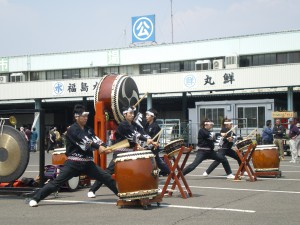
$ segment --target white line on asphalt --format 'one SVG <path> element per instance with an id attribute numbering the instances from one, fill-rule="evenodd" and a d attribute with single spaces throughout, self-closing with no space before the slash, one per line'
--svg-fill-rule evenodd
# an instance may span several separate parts
<path id="1" fill-rule="evenodd" d="M 246 189 L 230 188 L 213 187 L 196 186 L 189 186 L 190 188 L 205 189 L 223 190 L 238 191 L 243 191 L 256 192 L 260 192 L 275 193 L 279 193 L 296 194 L 300 194 L 300 192 L 298 191 L 283 191 L 269 190 L 253 189 Z"/>
<path id="2" fill-rule="evenodd" d="M 222 211 L 240 212 L 245 213 L 254 213 L 257 211 L 251 210 L 236 209 L 226 208 L 219 208 L 203 207 L 187 206 L 177 205 L 173 205 L 161 204 L 160 207 L 171 208 L 177 208 L 188 209 L 203 210 Z M 105 204 L 116 205 L 116 203 L 109 202 L 91 201 L 84 201 L 58 200 L 43 200 L 49 202 L 64 203 L 83 204 Z"/>
<path id="3" fill-rule="evenodd" d="M 266 178 L 258 177 L 256 178 L 259 180 L 267 180 L 282 181 L 300 181 L 300 179 L 296 179 L 282 178 L 283 177 L 279 178 L 277 178 L 271 177 L 273 178 L 269 177 L 271 178 L 264 177 Z M 226 179 L 226 175 L 222 176 L 215 176 L 209 175 L 208 178 L 222 178 Z M 202 175 L 186 175 L 184 176 L 197 177 L 205 177 Z M 245 176 L 248 177 L 248 175 Z"/>

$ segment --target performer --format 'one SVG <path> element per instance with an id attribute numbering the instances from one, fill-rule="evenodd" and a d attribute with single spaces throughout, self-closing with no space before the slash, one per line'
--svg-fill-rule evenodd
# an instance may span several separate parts
<path id="1" fill-rule="evenodd" d="M 232 147 L 234 143 L 237 139 L 237 135 L 232 131 L 229 130 L 232 129 L 232 121 L 229 119 L 225 118 L 223 121 L 222 126 L 221 132 L 220 132 L 222 137 L 219 144 L 218 154 L 224 157 L 225 157 L 225 155 L 237 160 L 237 161 L 240 166 L 241 162 L 241 161 L 236 152 L 236 151 L 233 150 Z M 203 174 L 203 176 L 208 176 L 220 163 L 220 161 L 215 160 L 208 168 Z M 226 165 L 223 164 L 224 170 Z"/>
<path id="2" fill-rule="evenodd" d="M 159 126 L 156 121 L 158 112 L 154 109 L 152 108 L 147 111 L 146 112 L 146 120 L 147 122 L 144 128 L 146 133 L 152 138 L 155 137 L 156 134 L 160 132 L 161 128 Z M 167 176 L 170 172 L 170 170 L 166 163 L 159 157 L 159 147 L 155 148 L 153 145 L 150 149 L 155 156 L 155 158 L 157 165 L 160 170 L 160 175 L 165 176 Z"/>
<path id="3" fill-rule="evenodd" d="M 214 151 L 214 144 L 215 136 L 213 132 L 210 132 L 214 124 L 214 123 L 209 120 L 210 119 L 205 119 L 201 124 L 201 128 L 198 133 L 198 148 L 199 148 L 196 154 L 194 161 L 183 169 L 183 175 L 185 175 L 189 173 L 195 169 L 202 161 L 208 159 L 212 159 L 216 160 L 221 163 L 222 163 L 226 172 L 228 180 L 229 179 L 233 179 L 235 175 L 233 175 L 229 164 L 228 161 L 225 156 L 218 154 Z"/>
<path id="4" fill-rule="evenodd" d="M 123 108 L 123 115 L 125 119 L 125 120 L 120 123 L 117 129 L 115 134 L 116 136 L 116 143 L 117 143 L 125 139 L 129 140 L 130 146 L 129 148 L 124 148 L 116 149 L 113 154 L 113 157 L 106 170 L 109 174 L 113 174 L 114 172 L 115 163 L 114 161 L 119 153 L 133 151 L 136 146 L 139 142 L 139 140 L 145 141 L 148 145 L 152 144 L 156 144 L 155 143 L 151 138 L 147 138 L 143 136 L 144 132 L 141 126 L 140 126 L 135 122 L 133 121 L 135 117 L 134 118 L 134 114 L 135 108 L 131 107 L 125 107 L 127 108 Z M 96 180 L 90 189 L 88 193 L 88 197 L 92 198 L 96 197 L 95 192 L 102 186 L 103 182 Z"/>
<path id="5" fill-rule="evenodd" d="M 29 206 L 34 207 L 38 206 L 38 202 L 42 200 L 52 193 L 58 190 L 61 184 L 62 184 L 74 177 L 83 174 L 81 173 L 85 174 L 91 178 L 98 180 L 102 182 L 113 192 L 117 195 L 118 191 L 116 187 L 115 182 L 111 177 L 111 175 L 95 165 L 93 161 L 93 152 L 96 148 L 100 153 L 106 152 L 105 145 L 99 138 L 95 136 L 93 130 L 86 126 L 87 121 L 89 112 L 85 112 L 85 107 L 81 105 L 75 105 L 74 109 L 74 113 L 75 123 L 73 123 L 67 131 L 66 138 L 66 153 L 67 157 L 68 157 L 60 171 L 59 175 L 53 180 L 46 184 L 43 188 L 38 190 L 34 195 L 32 199 L 29 203 Z"/>

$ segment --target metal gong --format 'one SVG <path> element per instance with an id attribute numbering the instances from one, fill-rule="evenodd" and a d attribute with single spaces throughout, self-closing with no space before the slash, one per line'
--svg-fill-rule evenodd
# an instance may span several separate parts
<path id="1" fill-rule="evenodd" d="M 29 152 L 27 142 L 24 137 L 19 131 L 12 127 L 4 125 L 2 135 L 0 132 L 0 182 L 10 182 L 18 179 L 24 172 L 28 164 L 29 158 Z"/>

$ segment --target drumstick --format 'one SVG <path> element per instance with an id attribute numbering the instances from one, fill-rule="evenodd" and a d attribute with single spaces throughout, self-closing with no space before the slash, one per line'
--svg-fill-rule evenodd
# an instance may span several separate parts
<path id="1" fill-rule="evenodd" d="M 235 126 L 234 126 L 229 130 L 225 133 L 225 136 L 230 132 L 234 130 L 237 126 L 236 124 Z"/>
<path id="2" fill-rule="evenodd" d="M 247 139 L 249 139 L 250 136 L 253 136 L 254 132 L 256 133 L 257 132 L 257 128 L 255 129 L 254 130 L 250 132 L 246 138 Z M 253 134 L 252 135 L 252 133 L 253 133 Z"/>
<path id="3" fill-rule="evenodd" d="M 160 136 L 163 130 L 162 128 L 152 139 L 153 140 L 154 140 L 159 136 Z M 159 140 L 159 139 L 158 138 L 158 140 Z"/>
<path id="4" fill-rule="evenodd" d="M 133 105 L 134 108 L 145 98 L 148 93 L 146 92 L 142 97 L 142 98 L 137 101 L 138 102 Z"/>

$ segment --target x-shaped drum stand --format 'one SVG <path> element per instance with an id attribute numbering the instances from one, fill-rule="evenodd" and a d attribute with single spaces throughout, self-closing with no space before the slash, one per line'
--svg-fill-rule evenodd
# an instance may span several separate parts
<path id="1" fill-rule="evenodd" d="M 180 180 L 181 179 L 183 183 L 187 193 L 190 197 L 192 197 L 192 193 L 186 180 L 182 172 L 183 169 L 187 161 L 192 150 L 192 147 L 186 148 L 188 147 L 182 146 L 179 150 L 174 152 L 178 153 L 177 156 L 174 154 L 166 154 L 164 155 L 164 159 L 168 166 L 170 170 L 170 174 L 168 176 L 161 193 L 161 197 L 165 197 L 164 196 L 167 192 L 169 197 L 173 196 L 172 195 L 173 191 L 174 191 L 176 186 L 177 186 L 181 194 L 182 198 L 186 199 L 188 197 L 187 196 L 181 185 Z M 183 160 L 181 165 L 179 165 L 180 160 L 183 154 L 185 154 L 185 156 Z M 172 184 L 171 189 L 167 190 L 169 184 L 170 184 L 171 180 L 173 180 Z"/>
<path id="2" fill-rule="evenodd" d="M 256 144 L 250 144 L 247 148 L 247 150 L 245 151 L 237 149 L 236 148 L 236 152 L 241 161 L 241 163 L 237 172 L 235 176 L 234 180 L 240 180 L 240 177 L 243 176 L 244 172 L 248 172 L 247 173 L 251 182 L 256 181 L 257 179 L 256 175 L 253 170 L 250 164 L 250 160 L 252 159 L 252 156 L 256 146 Z"/>

